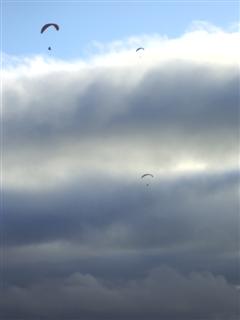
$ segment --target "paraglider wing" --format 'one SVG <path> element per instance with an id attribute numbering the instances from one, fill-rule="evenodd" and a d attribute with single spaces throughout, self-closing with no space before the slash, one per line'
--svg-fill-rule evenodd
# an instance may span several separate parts
<path id="1" fill-rule="evenodd" d="M 144 50 L 144 48 L 142 47 L 140 47 L 136 49 L 136 53 L 137 52 L 140 50 Z"/>
<path id="2" fill-rule="evenodd" d="M 42 33 L 48 28 L 51 26 L 53 26 L 58 32 L 59 28 L 59 27 L 60 26 L 55 23 L 47 23 L 49 24 L 45 24 L 41 29 L 41 33 Z"/>
<path id="3" fill-rule="evenodd" d="M 144 174 L 140 177 L 143 178 L 147 176 L 151 176 L 152 178 L 155 177 L 151 174 Z"/>

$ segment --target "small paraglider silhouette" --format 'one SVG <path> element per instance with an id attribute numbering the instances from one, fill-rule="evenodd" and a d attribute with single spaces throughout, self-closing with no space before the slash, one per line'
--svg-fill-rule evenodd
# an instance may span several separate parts
<path id="1" fill-rule="evenodd" d="M 145 49 L 142 47 L 138 47 L 136 50 L 137 55 L 138 53 L 139 58 L 141 58 Z"/>
<path id="2" fill-rule="evenodd" d="M 57 30 L 55 31 L 59 31 L 59 25 L 55 23 L 48 23 L 46 24 L 41 28 L 40 33 L 43 34 L 49 27 L 53 27 Z M 52 50 L 51 46 L 49 46 L 48 49 L 49 51 Z"/>
<path id="3" fill-rule="evenodd" d="M 149 176 L 153 178 L 154 176 L 151 174 L 145 173 L 147 174 L 143 174 L 141 177 L 141 179 L 145 178 L 145 177 Z M 147 183 L 146 186 L 149 186 L 149 183 Z"/>

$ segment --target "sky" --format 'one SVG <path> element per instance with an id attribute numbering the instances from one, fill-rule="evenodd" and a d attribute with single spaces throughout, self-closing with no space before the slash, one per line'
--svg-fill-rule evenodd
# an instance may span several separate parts
<path id="1" fill-rule="evenodd" d="M 53 2 L 3 1 L 2 5 L 1 88 L 2 92 L 1 125 L 1 157 L 2 177 L 0 231 L 0 250 L 1 257 L 0 320 L 160 320 L 239 320 L 239 176 L 239 58 L 240 54 L 239 19 L 239 3 L 235 1 L 169 2 Z M 46 22 L 58 22 L 60 31 L 50 28 L 40 35 L 40 28 Z M 141 46 L 145 49 L 136 52 L 136 48 Z M 147 173 L 154 175 L 142 178 Z"/>
<path id="2" fill-rule="evenodd" d="M 91 52 L 95 53 L 97 48 L 93 43 L 107 43 L 119 40 L 123 40 L 131 36 L 151 35 L 158 34 L 169 37 L 177 37 L 191 27 L 193 21 L 207 21 L 219 27 L 230 28 L 239 21 L 239 1 L 227 1 L 145 1 L 141 2 L 137 1 L 61 1 L 3 1 L 3 19 L 2 23 L 3 35 L 3 49 L 12 55 L 48 54 L 46 49 L 50 43 L 54 51 L 54 57 L 60 57 L 66 59 L 71 58 L 88 57 Z M 43 25 L 49 21 L 59 23 L 62 32 L 57 33 L 53 30 L 41 35 L 40 30 Z"/>

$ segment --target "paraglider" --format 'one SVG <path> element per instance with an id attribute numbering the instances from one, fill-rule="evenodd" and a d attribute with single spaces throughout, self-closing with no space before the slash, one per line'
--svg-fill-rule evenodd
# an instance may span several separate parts
<path id="1" fill-rule="evenodd" d="M 141 176 L 141 179 L 145 178 L 149 176 L 149 177 L 153 178 L 155 177 L 151 174 L 148 173 L 144 174 Z M 146 186 L 149 186 L 149 183 L 147 183 Z"/>
<path id="2" fill-rule="evenodd" d="M 57 31 L 59 31 L 59 25 L 55 23 L 48 23 L 44 25 L 41 29 L 40 33 L 42 34 L 50 27 L 56 28 L 54 29 Z M 49 51 L 52 50 L 51 46 L 49 46 L 48 49 Z"/>
<path id="3" fill-rule="evenodd" d="M 144 53 L 144 48 L 142 47 L 140 47 L 136 49 L 136 52 L 139 58 L 143 58 L 142 57 Z"/>

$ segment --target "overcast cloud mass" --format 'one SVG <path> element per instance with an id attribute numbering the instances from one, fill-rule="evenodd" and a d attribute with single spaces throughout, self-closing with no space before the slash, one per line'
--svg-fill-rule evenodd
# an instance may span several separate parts
<path id="1" fill-rule="evenodd" d="M 134 38 L 105 45 L 95 43 L 100 53 L 84 61 L 67 62 L 39 56 L 24 58 L 4 56 L 3 89 L 3 214 L 1 218 L 1 267 L 4 280 L 0 295 L 0 319 L 14 319 L 35 320 L 41 319 L 122 320 L 160 320 L 237 320 L 239 316 L 239 198 L 239 64 L 239 33 L 226 31 L 204 24 L 175 39 L 163 38 L 157 35 Z M 136 45 L 145 43 L 145 51 L 139 55 L 135 52 Z M 143 173 L 151 173 L 155 178 L 140 179 Z"/>

